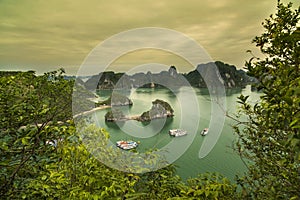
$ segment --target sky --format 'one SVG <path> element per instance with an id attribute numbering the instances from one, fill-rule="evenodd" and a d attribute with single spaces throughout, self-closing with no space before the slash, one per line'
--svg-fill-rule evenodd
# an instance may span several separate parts
<path id="1" fill-rule="evenodd" d="M 86 58 L 95 47 L 115 35 L 132 29 L 148 27 L 155 27 L 173 30 L 183 34 L 198 43 L 207 53 L 213 61 L 219 60 L 242 69 L 246 60 L 250 59 L 252 55 L 245 51 L 251 50 L 253 54 L 260 55 L 258 49 L 251 42 L 254 37 L 261 34 L 263 30 L 261 24 L 270 14 L 275 13 L 277 0 L 185 0 L 163 0 L 157 1 L 151 0 L 88 0 L 84 1 L 74 0 L 0 0 L 0 70 L 35 70 L 38 74 L 64 67 L 68 74 L 76 75 Z M 167 66 L 174 65 L 181 72 L 189 71 L 195 67 L 183 58 L 171 52 L 157 49 L 142 49 L 127 53 L 112 61 L 108 68 L 113 70 L 126 72 L 137 66 L 149 63 L 159 63 Z M 293 0 L 294 5 L 299 6 L 299 1 Z M 191 51 L 188 47 L 185 51 Z M 116 44 L 114 48 L 118 48 Z"/>

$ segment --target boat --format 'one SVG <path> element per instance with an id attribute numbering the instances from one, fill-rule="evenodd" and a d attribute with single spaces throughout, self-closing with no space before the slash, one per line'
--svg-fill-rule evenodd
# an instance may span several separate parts
<path id="1" fill-rule="evenodd" d="M 130 140 L 126 141 L 122 140 L 121 141 L 117 141 L 116 144 L 116 146 L 124 150 L 128 150 L 136 148 L 138 145 L 138 143 L 134 141 Z"/>
<path id="2" fill-rule="evenodd" d="M 172 136 L 176 137 L 183 136 L 187 134 L 187 131 L 179 129 L 171 129 L 170 131 L 169 129 L 169 134 Z"/>
<path id="3" fill-rule="evenodd" d="M 207 135 L 209 130 L 208 128 L 204 128 L 201 132 L 200 134 L 203 136 Z"/>

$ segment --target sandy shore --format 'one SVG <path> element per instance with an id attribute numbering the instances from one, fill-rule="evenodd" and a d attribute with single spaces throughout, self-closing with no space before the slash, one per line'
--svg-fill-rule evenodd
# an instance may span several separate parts
<path id="1" fill-rule="evenodd" d="M 131 116 L 126 116 L 125 119 L 128 120 L 138 120 L 140 117 L 140 115 L 133 115 Z"/>
<path id="2" fill-rule="evenodd" d="M 98 110 L 107 109 L 107 108 L 111 108 L 111 106 L 109 105 L 104 105 L 106 106 L 101 106 L 94 108 L 91 110 L 80 113 L 73 116 L 73 118 L 75 118 L 79 116 L 89 114 Z"/>

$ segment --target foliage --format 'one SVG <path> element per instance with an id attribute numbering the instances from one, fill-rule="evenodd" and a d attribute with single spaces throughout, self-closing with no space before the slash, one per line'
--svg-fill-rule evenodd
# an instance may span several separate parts
<path id="1" fill-rule="evenodd" d="M 128 173 L 115 170 L 104 165 L 93 157 L 79 141 L 78 137 L 75 141 L 73 136 L 62 142 L 58 148 L 56 158 L 60 158 L 59 163 L 54 162 L 46 166 L 38 178 L 34 179 L 28 184 L 26 192 L 22 197 L 30 199 L 40 198 L 55 199 L 142 199 L 172 199 L 176 197 L 180 199 L 230 199 L 235 193 L 236 186 L 231 184 L 228 180 L 216 175 L 204 175 L 197 178 L 188 180 L 188 184 L 186 184 L 176 175 L 174 166 L 169 166 L 156 171 L 139 174 Z M 103 131 L 93 127 L 91 128 L 95 131 Z"/>
<path id="2" fill-rule="evenodd" d="M 176 197 L 182 199 L 196 199 L 200 198 L 213 199 L 226 199 L 224 195 L 231 196 L 235 190 L 235 186 L 229 183 L 228 179 L 222 179 L 215 175 L 209 176 L 198 176 L 200 178 L 190 179 L 186 185 L 175 173 L 175 167 L 171 165 L 156 171 L 145 173 L 137 174 L 119 171 L 108 167 L 94 157 L 82 142 L 85 138 L 79 138 L 75 132 L 75 126 L 71 125 L 62 127 L 60 131 L 65 135 L 64 140 L 60 140 L 57 146 L 48 146 L 53 152 L 47 155 L 49 161 L 42 164 L 39 170 L 34 172 L 35 176 L 30 176 L 26 177 L 26 183 L 18 193 L 11 193 L 9 198 L 28 199 L 167 199 Z M 86 133 L 89 133 L 88 137 L 93 138 L 95 136 L 99 138 L 95 143 L 102 145 L 106 145 L 108 141 L 109 135 L 106 131 L 93 125 L 82 127 Z M 112 154 L 108 150 L 106 154 Z"/>
<path id="3" fill-rule="evenodd" d="M 42 76 L 35 76 L 34 72 L 21 72 L 0 77 L 0 119 L 0 151 L 1 155 L 0 166 L 0 195 L 4 197 L 9 197 L 15 193 L 22 191 L 29 178 L 33 178 L 37 175 L 40 167 L 49 161 L 48 154 L 52 152 L 46 144 L 47 140 L 58 140 L 64 137 L 61 130 L 67 122 L 71 115 L 71 96 L 73 83 L 64 79 L 63 74 L 63 70 L 46 73 Z"/>
<path id="4" fill-rule="evenodd" d="M 238 152 L 244 157 L 250 160 L 252 164 L 249 164 L 249 173 L 238 181 L 244 191 L 244 196 L 249 198 L 268 199 L 295 199 L 300 198 L 300 178 L 299 174 L 300 160 L 300 137 L 299 133 L 300 123 L 300 91 L 299 87 L 300 81 L 300 42 L 299 13 L 300 7 L 293 11 L 291 4 L 284 5 L 278 1 L 276 16 L 271 15 L 263 24 L 265 31 L 261 36 L 255 38 L 254 41 L 261 51 L 267 57 L 261 60 L 253 58 L 246 64 L 249 74 L 260 80 L 256 87 L 263 92 L 259 103 L 252 106 L 247 100 L 248 96 L 239 96 L 239 102 L 241 103 L 243 114 L 246 114 L 247 120 L 242 127 L 234 128 L 239 136 L 239 141 L 237 145 Z"/>
<path id="5" fill-rule="evenodd" d="M 199 174 L 197 178 L 191 178 L 187 180 L 188 185 L 188 189 L 183 193 L 189 197 L 191 197 L 201 199 L 233 199 L 236 194 L 236 186 L 230 183 L 231 182 L 227 179 L 218 174 L 214 173 L 206 173 L 204 174 Z"/>
<path id="6" fill-rule="evenodd" d="M 137 193 L 140 193 L 144 195 L 139 199 L 167 199 L 171 197 L 177 197 L 181 196 L 180 192 L 185 189 L 185 185 L 181 180 L 179 176 L 175 174 L 176 170 L 174 166 L 170 165 L 166 167 L 159 170 L 146 173 L 140 175 L 140 180 L 137 184 L 136 187 Z"/>
<path id="7" fill-rule="evenodd" d="M 71 98 L 73 83 L 73 81 L 64 80 L 63 73 L 65 73 L 61 70 L 59 71 L 49 72 L 42 76 L 35 76 L 34 72 L 21 72 L 11 76 L 4 76 L 0 78 L 1 89 L 1 99 L 0 106 L 1 111 L 0 115 L 1 119 L 0 129 L 5 128 L 5 129 L 14 128 L 18 129 L 21 126 L 29 124 L 34 124 L 36 125 L 42 123 L 46 120 L 46 122 L 63 120 L 67 118 L 71 118 Z"/>
<path id="8" fill-rule="evenodd" d="M 70 136 L 60 143 L 60 144 L 57 148 L 57 154 L 52 155 L 51 160 L 58 160 L 58 162 L 53 162 L 49 164 L 45 165 L 39 176 L 35 179 L 31 180 L 27 187 L 27 192 L 23 195 L 28 199 L 38 199 L 42 198 L 51 199 L 123 199 L 134 192 L 134 186 L 139 179 L 138 175 L 122 173 L 106 166 L 93 157 L 81 142 L 81 139 L 77 137 L 74 131 L 73 131 Z M 90 131 L 95 134 L 95 133 L 102 138 L 102 141 L 107 141 L 108 134 L 103 130 L 90 125 L 86 131 Z"/>

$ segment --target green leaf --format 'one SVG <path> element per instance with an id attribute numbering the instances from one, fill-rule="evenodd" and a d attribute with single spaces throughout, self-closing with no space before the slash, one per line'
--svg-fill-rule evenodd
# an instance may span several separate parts
<path id="1" fill-rule="evenodd" d="M 31 138 L 29 137 L 23 137 L 21 140 L 22 144 L 24 145 L 28 145 L 29 143 L 29 141 L 27 141 Z"/>
<path id="2" fill-rule="evenodd" d="M 45 176 L 44 174 L 41 179 L 41 180 L 45 181 L 47 178 L 46 174 Z"/>

